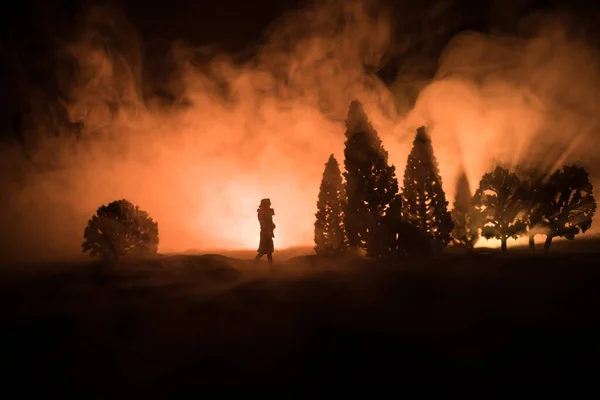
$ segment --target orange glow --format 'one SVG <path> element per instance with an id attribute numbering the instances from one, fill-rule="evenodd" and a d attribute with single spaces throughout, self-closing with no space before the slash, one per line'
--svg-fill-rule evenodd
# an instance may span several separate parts
<path id="1" fill-rule="evenodd" d="M 481 237 L 475 245 L 475 248 L 500 248 L 502 242 L 498 239 L 486 239 Z M 508 251 L 515 247 L 519 247 L 528 246 L 528 240 L 529 240 L 527 236 L 522 236 L 515 240 L 511 239 L 507 240 L 507 245 Z M 543 236 L 539 235 L 541 236 L 535 238 L 535 242 L 538 249 L 541 249 L 543 245 Z"/>
<path id="2" fill-rule="evenodd" d="M 146 210 L 159 224 L 161 252 L 258 247 L 259 226 L 256 211 L 261 198 L 270 197 L 275 211 L 275 247 L 312 245 L 314 216 L 321 175 L 327 158 L 333 152 L 343 168 L 344 120 L 350 100 L 361 99 L 397 170 L 400 185 L 416 127 L 428 124 L 448 199 L 452 205 L 458 170 L 464 165 L 473 192 L 482 174 L 488 171 L 495 161 L 558 164 L 580 161 L 588 168 L 597 189 L 600 174 L 599 115 L 594 108 L 600 101 L 600 67 L 594 52 L 584 43 L 567 37 L 563 26 L 551 18 L 541 21 L 534 39 L 491 37 L 473 33 L 459 33 L 443 52 L 435 79 L 424 87 L 413 108 L 403 106 L 417 78 L 399 75 L 396 83 L 387 86 L 363 68 L 365 64 L 377 67 L 390 47 L 397 48 L 390 33 L 394 24 L 385 13 L 366 13 L 363 1 L 331 0 L 312 10 L 287 14 L 268 31 L 268 40 L 251 61 L 236 65 L 227 54 L 218 53 L 205 62 L 196 61 L 199 51 L 174 42 L 170 57 L 179 70 L 170 85 L 180 98 L 174 107 L 166 107 L 155 98 L 143 99 L 141 67 L 144 62 L 134 29 L 101 9 L 93 9 L 79 38 L 64 49 L 80 61 L 80 71 L 72 78 L 71 103 L 67 108 L 71 120 L 83 123 L 82 140 L 48 138 L 39 141 L 33 157 L 38 164 L 35 168 L 10 146 L 0 149 L 0 159 L 23 176 L 27 185 L 5 181 L 1 228 L 9 239 L 5 244 L 16 257 L 50 257 L 79 254 L 85 223 L 100 205 L 124 197 Z M 98 44 L 99 26 L 109 30 L 126 45 L 115 48 Z M 37 127 L 42 134 L 59 130 L 40 118 Z M 547 148 L 565 148 L 559 156 L 548 160 Z M 119 103 L 118 112 L 107 107 L 110 101 Z M 53 169 L 38 167 L 48 162 L 57 163 Z M 339 30 L 338 17 L 346 21 Z"/>

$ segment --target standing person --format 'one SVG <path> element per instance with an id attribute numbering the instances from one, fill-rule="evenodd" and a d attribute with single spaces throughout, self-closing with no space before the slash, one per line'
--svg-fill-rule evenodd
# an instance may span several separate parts
<path id="1" fill-rule="evenodd" d="M 275 225 L 273 221 L 274 210 L 271 206 L 270 199 L 266 198 L 261 200 L 259 208 L 257 209 L 258 219 L 260 223 L 260 241 L 257 255 L 254 261 L 258 261 L 263 255 L 267 255 L 268 260 L 272 265 L 272 254 L 274 251 L 274 241 L 273 243 Z"/>

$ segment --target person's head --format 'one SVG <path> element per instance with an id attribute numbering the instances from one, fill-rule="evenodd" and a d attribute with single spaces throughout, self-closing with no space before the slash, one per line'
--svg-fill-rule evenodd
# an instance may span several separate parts
<path id="1" fill-rule="evenodd" d="M 263 208 L 269 208 L 271 205 L 270 199 L 269 198 L 265 198 L 261 200 L 260 207 Z"/>

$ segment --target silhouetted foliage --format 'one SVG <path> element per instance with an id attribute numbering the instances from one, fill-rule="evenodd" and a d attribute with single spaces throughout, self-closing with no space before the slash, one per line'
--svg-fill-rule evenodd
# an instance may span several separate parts
<path id="1" fill-rule="evenodd" d="M 84 233 L 84 242 L 82 246 L 84 253 L 89 251 L 92 256 L 98 256 L 107 261 L 117 262 L 120 257 L 126 254 L 145 255 L 156 254 L 159 240 L 158 233 L 158 225 L 147 213 L 123 198 L 100 207 L 95 214 L 89 221 Z"/>
<path id="2" fill-rule="evenodd" d="M 494 171 L 484 175 L 474 196 L 472 201 L 473 206 L 479 211 L 482 224 L 482 234 L 486 239 L 495 238 L 501 240 L 501 248 L 504 253 L 507 248 L 507 238 L 515 239 L 526 230 L 525 198 L 520 180 L 517 175 L 502 167 L 496 167 Z"/>
<path id="3" fill-rule="evenodd" d="M 381 226 L 382 231 L 382 236 L 385 240 L 386 245 L 385 252 L 387 256 L 392 258 L 409 256 L 416 254 L 425 254 L 431 252 L 431 242 L 430 237 L 422 232 L 413 224 L 403 217 L 402 212 L 402 197 L 399 193 L 392 201 L 383 218 Z"/>
<path id="4" fill-rule="evenodd" d="M 572 241 L 575 236 L 581 232 L 585 233 L 591 226 L 596 207 L 596 203 L 593 194 L 593 186 L 589 179 L 589 175 L 584 168 L 574 165 L 564 167 L 551 175 L 548 180 L 548 184 L 544 186 L 544 191 L 541 196 L 541 223 L 545 227 L 547 236 L 544 247 L 544 251 L 549 251 L 553 237 L 564 237 Z"/>
<path id="5" fill-rule="evenodd" d="M 545 174 L 539 169 L 530 168 L 528 169 L 521 169 L 521 173 L 525 177 L 520 181 L 523 189 L 522 195 L 526 214 L 525 218 L 527 233 L 529 240 L 529 249 L 535 250 L 535 235 L 543 232 L 541 226 L 543 213 L 542 200 L 543 193 L 546 189 Z"/>
<path id="6" fill-rule="evenodd" d="M 411 223 L 424 233 L 428 234 L 433 242 L 433 249 L 438 251 L 443 250 L 450 241 L 454 223 L 447 208 L 448 204 L 443 189 L 437 161 L 434 154 L 431 139 L 424 127 L 419 127 L 413 143 L 413 147 L 408 157 L 404 178 L 402 193 L 403 199 L 403 212 L 407 219 Z"/>
<path id="7" fill-rule="evenodd" d="M 354 100 L 350 105 L 346 126 L 346 138 L 344 156 L 347 201 L 344 220 L 349 246 L 354 249 L 360 248 L 365 249 L 368 257 L 382 257 L 385 253 L 385 238 L 380 237 L 384 231 L 381 227 L 382 218 L 391 202 L 398 192 L 398 184 L 395 173 L 395 167 L 388 164 L 388 153 L 384 149 L 381 140 L 369 121 L 360 102 Z"/>
<path id="8" fill-rule="evenodd" d="M 333 154 L 332 154 L 326 164 L 320 187 L 320 191 L 318 196 L 314 238 L 316 244 L 315 249 L 316 253 L 322 255 L 334 255 L 342 252 L 345 248 L 347 243 L 345 230 L 343 222 L 346 196 L 339 165 Z"/>
<path id="9" fill-rule="evenodd" d="M 473 206 L 471 200 L 472 198 L 468 178 L 463 170 L 457 182 L 455 200 L 453 204 L 453 208 L 451 215 L 454 225 L 452 232 L 452 243 L 456 246 L 465 248 L 469 250 L 473 249 L 479 238 L 479 230 L 481 226 L 481 221 L 479 212 Z"/>

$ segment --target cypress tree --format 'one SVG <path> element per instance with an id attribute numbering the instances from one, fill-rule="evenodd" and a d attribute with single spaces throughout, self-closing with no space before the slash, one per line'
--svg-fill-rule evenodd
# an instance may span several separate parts
<path id="1" fill-rule="evenodd" d="M 318 196 L 314 238 L 316 244 L 315 249 L 316 253 L 322 255 L 334 255 L 343 251 L 346 246 L 346 236 L 343 221 L 345 202 L 345 191 L 339 166 L 339 164 L 332 153 L 327 163 L 326 163 L 320 187 L 320 191 Z"/>
<path id="2" fill-rule="evenodd" d="M 440 251 L 451 241 L 451 232 L 454 225 L 450 214 L 447 209 L 448 205 L 443 189 L 437 161 L 434 154 L 431 139 L 424 126 L 419 127 L 413 143 L 413 147 L 408 157 L 404 178 L 402 194 L 403 198 L 403 213 L 420 231 L 426 234 L 432 239 L 433 249 Z"/>
<path id="3" fill-rule="evenodd" d="M 478 212 L 471 203 L 472 198 L 469 183 L 463 170 L 457 182 L 455 199 L 451 215 L 454 225 L 452 232 L 452 240 L 454 245 L 471 250 L 479 239 L 480 218 Z"/>
<path id="4" fill-rule="evenodd" d="M 366 252 L 368 257 L 380 257 L 385 255 L 387 246 L 382 227 L 383 219 L 387 209 L 398 192 L 398 185 L 394 166 L 388 164 L 388 154 L 383 147 L 382 142 L 377 133 L 370 123 L 361 103 L 354 100 L 350 105 L 346 125 L 346 137 L 344 155 L 347 201 L 344 220 L 349 246 L 354 249 L 363 248 Z"/>

